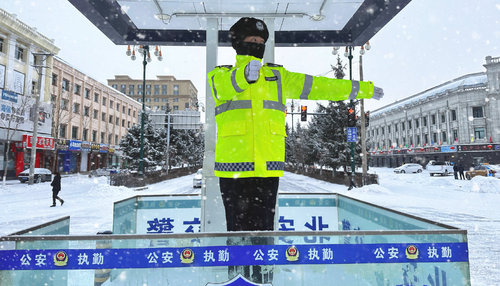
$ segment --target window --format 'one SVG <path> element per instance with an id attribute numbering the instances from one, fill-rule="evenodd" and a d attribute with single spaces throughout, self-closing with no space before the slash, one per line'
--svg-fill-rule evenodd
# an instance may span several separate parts
<path id="1" fill-rule="evenodd" d="M 455 129 L 453 131 L 453 141 L 457 141 L 458 139 L 458 131 L 459 130 Z"/>
<path id="2" fill-rule="evenodd" d="M 98 119 L 98 110 L 94 109 L 93 112 L 93 119 Z"/>
<path id="3" fill-rule="evenodd" d="M 129 107 L 128 112 L 129 117 L 131 113 L 131 109 Z"/>
<path id="4" fill-rule="evenodd" d="M 90 89 L 85 89 L 84 96 L 86 99 L 90 99 Z"/>
<path id="5" fill-rule="evenodd" d="M 133 114 L 134 119 L 136 116 L 136 111 L 134 109 Z"/>
<path id="6" fill-rule="evenodd" d="M 62 138 L 66 138 L 66 133 L 67 125 L 65 124 L 60 124 L 59 129 L 59 137 Z"/>
<path id="7" fill-rule="evenodd" d="M 71 138 L 74 139 L 78 139 L 78 129 L 80 129 L 76 126 L 72 126 L 72 133 Z"/>
<path id="8" fill-rule="evenodd" d="M 55 75 L 53 72 L 52 77 L 52 86 L 57 86 L 57 81 L 58 77 L 56 73 Z"/>
<path id="9" fill-rule="evenodd" d="M 426 127 L 427 125 L 427 117 L 423 117 L 423 126 Z"/>
<path id="10" fill-rule="evenodd" d="M 415 127 L 418 128 L 420 127 L 420 123 L 419 119 L 415 119 Z"/>
<path id="11" fill-rule="evenodd" d="M 120 109 L 120 104 L 118 103 L 116 103 L 116 110 L 119 111 Z"/>
<path id="12" fill-rule="evenodd" d="M 113 108 L 114 101 L 112 100 L 110 100 L 109 103 L 109 107 L 112 108 Z"/>
<path id="13" fill-rule="evenodd" d="M 54 94 L 52 94 L 51 97 L 51 102 L 54 106 L 55 104 L 55 103 L 57 100 L 57 96 Z"/>
<path id="14" fill-rule="evenodd" d="M 151 86 L 152 85 L 148 84 L 146 86 L 146 95 L 151 95 Z"/>
<path id="15" fill-rule="evenodd" d="M 115 135 L 115 139 L 114 144 L 118 144 L 119 142 L 118 135 Z"/>
<path id="16" fill-rule="evenodd" d="M 82 140 L 87 141 L 88 141 L 88 129 L 83 129 Z"/>
<path id="17" fill-rule="evenodd" d="M 94 95 L 94 102 L 98 103 L 99 101 L 99 95 L 100 94 L 96 93 Z"/>
<path id="18" fill-rule="evenodd" d="M 75 103 L 73 104 L 73 108 L 72 112 L 76 114 L 80 114 L 80 105 L 79 103 Z"/>
<path id="19" fill-rule="evenodd" d="M 94 130 L 92 132 L 92 140 L 93 142 L 97 142 L 97 132 L 98 131 Z"/>
<path id="20" fill-rule="evenodd" d="M 442 131 L 442 138 L 441 136 L 442 140 L 442 144 L 443 143 L 447 142 L 447 136 L 446 131 Z"/>
<path id="21" fill-rule="evenodd" d="M 428 134 L 425 134 L 424 137 L 424 144 L 428 144 L 429 142 Z"/>
<path id="22" fill-rule="evenodd" d="M 5 38 L 1 38 L 0 36 L 0 53 L 3 53 L 4 39 Z"/>
<path id="23" fill-rule="evenodd" d="M 398 124 L 395 124 L 394 127 L 395 132 L 398 132 Z"/>
<path id="24" fill-rule="evenodd" d="M 159 95 L 160 93 L 160 89 L 159 85 L 154 85 L 154 95 Z"/>
<path id="25" fill-rule="evenodd" d="M 108 142 L 107 140 L 108 144 L 109 144 L 113 143 L 111 142 L 112 138 L 112 134 L 108 134 Z"/>
<path id="26" fill-rule="evenodd" d="M 385 131 L 385 127 L 382 127 L 381 130 L 381 134 L 384 135 Z M 174 105 L 174 109 L 175 111 L 175 107 Z"/>
<path id="27" fill-rule="evenodd" d="M 451 110 L 451 113 L 452 121 L 456 121 L 457 119 L 457 117 L 456 110 Z"/>
<path id="28" fill-rule="evenodd" d="M 189 103 L 185 103 L 185 108 L 188 109 L 189 107 Z M 390 133 L 390 126 L 388 126 L 389 130 Z"/>
<path id="29" fill-rule="evenodd" d="M 15 58 L 18 60 L 23 61 L 24 59 L 24 48 L 18 45 L 16 45 L 15 52 Z"/>
<path id="30" fill-rule="evenodd" d="M 161 102 L 168 102 L 168 98 L 161 98 Z"/>
<path id="31" fill-rule="evenodd" d="M 89 117 L 90 113 L 90 107 L 88 106 L 84 106 L 84 116 Z"/>
<path id="32" fill-rule="evenodd" d="M 155 102 L 159 102 L 160 100 L 160 99 L 156 97 L 152 100 Z"/>
<path id="33" fill-rule="evenodd" d="M 162 95 L 167 95 L 167 85 L 162 85 L 161 87 L 162 91 Z"/>
<path id="34" fill-rule="evenodd" d="M 101 143 L 105 143 L 105 132 L 101 132 Z"/>
<path id="35" fill-rule="evenodd" d="M 117 84 L 112 84 L 111 87 L 115 89 L 117 89 Z"/>
<path id="36" fill-rule="evenodd" d="M 125 127 L 125 121 L 126 120 L 122 119 L 122 127 Z"/>
<path id="37" fill-rule="evenodd" d="M 417 141 L 417 146 L 420 146 L 421 145 L 420 136 L 421 135 L 417 135 L 416 137 Z"/>
<path id="38" fill-rule="evenodd" d="M 403 122 L 402 121 L 401 126 L 402 131 L 406 130 L 405 129 L 405 123 Z"/>
<path id="39" fill-rule="evenodd" d="M 142 95 L 142 91 L 143 87 L 142 89 L 143 85 L 142 84 L 138 84 L 140 85 L 137 85 L 137 95 Z"/>
<path id="40" fill-rule="evenodd" d="M 60 108 L 63 110 L 68 110 L 69 100 L 67 99 L 61 99 L 60 106 L 61 104 Z"/>
<path id="41" fill-rule="evenodd" d="M 174 97 L 173 102 L 179 102 L 179 98 L 175 98 Z"/>
<path id="42" fill-rule="evenodd" d="M 69 80 L 68 80 L 64 78 L 63 77 L 62 85 L 62 89 L 66 90 L 64 91 L 69 91 L 70 87 L 70 83 Z"/>
<path id="43" fill-rule="evenodd" d="M 106 115 L 103 111 L 102 113 L 101 120 L 104 121 L 106 121 Z"/>
<path id="44" fill-rule="evenodd" d="M 127 128 L 130 128 L 130 121 L 127 121 Z"/>
<path id="45" fill-rule="evenodd" d="M 441 123 L 446 123 L 446 114 L 443 112 L 441 115 Z"/>
<path id="46" fill-rule="evenodd" d="M 151 102 L 151 98 L 146 98 L 146 102 Z"/>
<path id="47" fill-rule="evenodd" d="M 161 106 L 161 110 L 166 110 L 166 106 Z"/>
<path id="48" fill-rule="evenodd" d="M 74 94 L 80 95 L 81 86 L 77 84 L 75 84 L 74 87 Z"/>
<path id="49" fill-rule="evenodd" d="M 113 123 L 113 116 L 111 115 L 109 115 L 109 123 Z"/>
<path id="50" fill-rule="evenodd" d="M 173 110 L 179 110 L 179 106 L 175 105 L 173 106 Z"/>
<path id="51" fill-rule="evenodd" d="M 105 106 L 106 106 L 107 99 L 104 97 L 102 99 L 102 105 Z"/>
<path id="52" fill-rule="evenodd" d="M 129 85 L 129 95 L 134 95 L 134 91 L 135 87 L 134 85 Z"/>
<path id="53" fill-rule="evenodd" d="M 126 93 L 126 84 L 121 84 L 120 87 L 120 92 L 125 93 Z"/>
<path id="54" fill-rule="evenodd" d="M 122 113 L 125 113 L 126 112 L 126 108 L 124 105 L 122 108 Z"/>
<path id="55" fill-rule="evenodd" d="M 115 124 L 118 125 L 119 125 L 119 119 L 120 118 L 116 117 Z"/>
<path id="56" fill-rule="evenodd" d="M 412 122 L 410 119 L 408 122 L 408 129 L 412 129 Z"/>
<path id="57" fill-rule="evenodd" d="M 437 141 L 437 133 L 434 132 L 432 135 L 433 143 L 437 143 L 438 139 Z"/>
<path id="58" fill-rule="evenodd" d="M 178 85 L 174 85 L 173 90 L 173 94 L 175 95 L 179 95 L 179 86 Z"/>
<path id="59" fill-rule="evenodd" d="M 483 109 L 480 105 L 480 107 L 472 107 L 473 118 L 481 118 L 485 117 L 483 115 Z"/>
<path id="60" fill-rule="evenodd" d="M 478 127 L 474 128 L 474 135 L 475 139 L 484 139 L 485 137 L 485 128 L 483 127 Z"/>
<path id="61" fill-rule="evenodd" d="M 432 125 L 435 125 L 436 123 L 436 115 L 434 114 L 432 115 L 431 116 L 431 121 Z"/>

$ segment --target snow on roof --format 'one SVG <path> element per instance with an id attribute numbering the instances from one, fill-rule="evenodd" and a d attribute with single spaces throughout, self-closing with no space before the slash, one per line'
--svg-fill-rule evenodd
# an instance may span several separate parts
<path id="1" fill-rule="evenodd" d="M 480 72 L 463 76 L 442 84 L 417 94 L 393 103 L 376 110 L 371 113 L 371 116 L 377 116 L 391 111 L 400 107 L 413 104 L 421 100 L 440 94 L 450 91 L 454 91 L 466 88 L 471 88 L 486 85 L 487 81 L 487 77 L 484 72 Z"/>

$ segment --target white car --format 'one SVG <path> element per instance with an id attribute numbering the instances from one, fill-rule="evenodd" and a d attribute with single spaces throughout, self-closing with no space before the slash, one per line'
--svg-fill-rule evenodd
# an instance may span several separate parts
<path id="1" fill-rule="evenodd" d="M 38 183 L 52 180 L 52 173 L 50 170 L 43 168 L 34 168 L 34 183 Z M 29 175 L 30 169 L 27 169 L 18 174 L 18 178 L 22 184 L 29 180 Z"/>
<path id="2" fill-rule="evenodd" d="M 438 174 L 442 176 L 446 176 L 454 173 L 453 169 L 453 165 L 451 162 L 445 161 L 431 161 L 427 164 L 426 168 L 430 175 L 431 176 Z"/>
<path id="3" fill-rule="evenodd" d="M 397 173 L 420 173 L 423 171 L 423 167 L 420 164 L 408 163 L 394 169 L 394 172 Z"/>
<path id="4" fill-rule="evenodd" d="M 202 186 L 202 177 L 203 179 L 202 173 L 202 169 L 199 169 L 195 175 L 193 179 L 193 188 L 201 188 Z"/>

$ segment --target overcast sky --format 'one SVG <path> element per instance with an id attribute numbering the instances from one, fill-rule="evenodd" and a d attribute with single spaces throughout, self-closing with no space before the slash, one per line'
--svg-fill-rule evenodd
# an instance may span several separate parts
<path id="1" fill-rule="evenodd" d="M 385 96 L 381 101 L 369 100 L 366 106 L 370 111 L 466 74 L 484 71 L 485 56 L 500 57 L 500 0 L 413 0 L 388 24 L 371 39 L 372 49 L 363 56 L 364 79 L 373 81 L 375 85 L 384 88 Z M 115 45 L 66 0 L 0 0 L 0 8 L 17 15 L 19 19 L 48 37 L 55 39 L 55 44 L 61 49 L 59 56 L 79 70 L 104 83 L 118 74 L 126 74 L 138 79 L 142 78 L 142 66 L 139 60 L 133 62 L 125 55 L 126 47 Z M 199 99 L 204 102 L 205 94 L 205 49 L 200 47 L 162 47 L 164 59 L 161 63 L 154 59 L 147 67 L 147 78 L 154 78 L 158 75 L 172 75 L 179 79 L 190 79 L 199 91 Z M 336 64 L 336 58 L 331 54 L 332 48 L 276 48 L 275 63 L 283 64 L 288 70 L 316 75 L 324 74 L 330 70 L 330 64 Z M 235 52 L 230 48 L 220 48 L 219 53 L 219 64 L 233 64 Z M 354 60 L 354 78 L 358 78 L 358 57 L 356 53 Z"/>

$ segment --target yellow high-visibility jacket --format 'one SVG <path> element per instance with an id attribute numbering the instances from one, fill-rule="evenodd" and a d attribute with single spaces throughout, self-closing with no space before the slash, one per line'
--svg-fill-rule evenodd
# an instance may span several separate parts
<path id="1" fill-rule="evenodd" d="M 278 177 L 283 175 L 285 152 L 285 121 L 286 99 L 324 100 L 339 101 L 350 99 L 372 98 L 374 87 L 371 82 L 362 82 L 313 76 L 305 74 L 291 72 L 279 65 L 267 64 L 261 67 L 258 81 L 250 84 L 246 81 L 244 73 L 245 66 L 252 60 L 261 60 L 251 56 L 236 55 L 236 66 L 220 66 L 208 73 L 208 79 L 215 102 L 215 117 L 218 129 L 215 156 L 215 176 L 227 178 L 262 177 Z"/>

